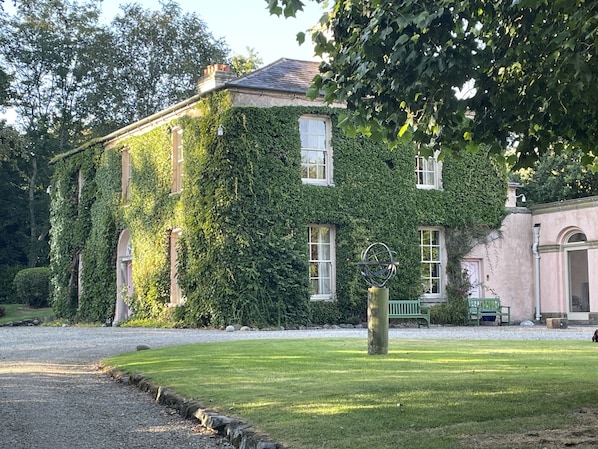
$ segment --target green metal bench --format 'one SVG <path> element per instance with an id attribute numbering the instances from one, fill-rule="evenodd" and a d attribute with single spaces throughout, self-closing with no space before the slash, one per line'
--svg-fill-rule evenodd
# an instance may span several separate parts
<path id="1" fill-rule="evenodd" d="M 419 299 L 415 300 L 389 300 L 389 319 L 393 318 L 410 319 L 418 319 L 418 328 L 420 325 L 420 319 L 425 319 L 428 329 L 430 326 L 430 307 L 422 305 Z"/>
<path id="2" fill-rule="evenodd" d="M 499 298 L 474 298 L 470 297 L 468 299 L 469 321 L 475 321 L 475 324 L 479 326 L 481 321 L 485 321 L 485 318 L 493 318 L 492 321 L 495 321 L 498 317 L 498 325 L 506 324 L 510 324 L 510 306 L 502 305 Z"/>

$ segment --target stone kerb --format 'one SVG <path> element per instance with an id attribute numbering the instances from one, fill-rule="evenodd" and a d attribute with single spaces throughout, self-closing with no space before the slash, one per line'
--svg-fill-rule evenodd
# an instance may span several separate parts
<path id="1" fill-rule="evenodd" d="M 0 324 L 0 327 L 9 327 L 30 326 L 37 326 L 41 324 L 43 320 L 39 319 L 26 319 L 24 320 L 16 321 L 4 323 L 5 324 Z"/>
<path id="2" fill-rule="evenodd" d="M 106 374 L 116 381 L 134 386 L 142 391 L 150 394 L 159 404 L 174 410 L 183 418 L 197 421 L 204 427 L 224 437 L 234 446 L 239 449 L 280 449 L 279 445 L 268 440 L 267 436 L 257 432 L 249 425 L 204 407 L 200 402 L 187 399 L 163 387 L 152 384 L 143 375 L 137 374 L 130 375 L 105 367 Z"/>

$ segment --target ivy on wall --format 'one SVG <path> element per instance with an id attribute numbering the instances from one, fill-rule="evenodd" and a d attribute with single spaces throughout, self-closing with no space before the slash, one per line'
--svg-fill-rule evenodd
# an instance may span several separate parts
<path id="1" fill-rule="evenodd" d="M 115 163 L 120 164 L 120 155 L 109 152 L 103 153 L 101 146 L 93 145 L 85 151 L 57 161 L 51 187 L 52 206 L 51 211 L 51 238 L 52 302 L 57 316 L 68 319 L 91 321 L 104 321 L 110 316 L 114 308 L 116 285 L 115 261 L 120 193 L 120 169 L 114 170 Z M 85 288 L 80 292 L 78 288 L 78 278 L 80 274 Z M 84 181 L 79 192 L 79 171 Z M 78 264 L 80 254 L 82 263 Z"/>
<path id="2" fill-rule="evenodd" d="M 398 253 L 399 273 L 390 283 L 391 297 L 409 299 L 421 294 L 418 226 L 443 226 L 448 229 L 467 229 L 473 223 L 496 229 L 503 219 L 506 182 L 502 172 L 481 154 L 443 162 L 443 191 L 418 190 L 415 186 L 413 150 L 408 146 L 392 150 L 363 138 L 348 137 L 336 129 L 336 111 L 318 107 L 233 107 L 226 91 L 203 98 L 194 117 L 186 117 L 121 142 L 120 147 L 104 151 L 96 146 L 57 161 L 52 193 L 52 257 L 54 305 L 59 316 L 101 322 L 112 315 L 116 296 L 116 246 L 119 233 L 126 228 L 132 235 L 135 296 L 131 305 L 139 317 L 156 318 L 165 316 L 170 286 L 169 231 L 179 226 L 183 231 L 179 246 L 179 280 L 187 301 L 181 316 L 191 325 L 222 325 L 234 323 L 253 325 L 295 325 L 329 321 L 356 322 L 365 319 L 367 287 L 359 274 L 357 264 L 362 250 L 375 241 L 382 241 Z M 300 153 L 299 118 L 305 114 L 330 116 L 333 124 L 334 187 L 303 185 L 300 178 Z M 337 301 L 330 303 L 309 303 L 307 244 L 307 228 L 310 223 L 336 226 L 336 269 Z M 170 130 L 176 125 L 182 127 L 185 163 L 182 194 L 171 194 Z M 122 205 L 120 148 L 128 148 L 133 169 L 130 204 Z M 82 250 L 84 288 L 78 305 L 69 272 L 74 256 Z M 86 180 L 81 201 L 77 202 L 77 171 L 82 170 Z M 220 137 L 216 131 L 220 125 L 225 133 Z"/>

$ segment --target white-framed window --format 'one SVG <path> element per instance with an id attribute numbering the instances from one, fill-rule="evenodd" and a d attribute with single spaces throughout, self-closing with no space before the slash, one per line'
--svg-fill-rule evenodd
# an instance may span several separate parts
<path id="1" fill-rule="evenodd" d="M 83 188 L 84 188 L 84 184 L 85 180 L 84 179 L 83 172 L 80 168 L 78 171 L 77 178 L 77 200 L 78 204 L 81 201 Z"/>
<path id="2" fill-rule="evenodd" d="M 127 148 L 122 149 L 122 198 L 124 203 L 127 204 L 130 202 L 130 195 L 132 172 L 132 166 L 130 150 Z"/>
<path id="3" fill-rule="evenodd" d="M 301 141 L 301 176 L 303 183 L 322 185 L 333 185 L 333 161 L 331 143 L 331 131 L 330 120 L 324 117 L 308 116 L 300 117 L 299 125 Z"/>
<path id="4" fill-rule="evenodd" d="M 173 171 L 171 192 L 174 193 L 182 191 L 183 169 L 183 162 L 184 158 L 183 153 L 183 130 L 177 126 L 171 131 L 172 139 L 172 149 L 171 153 L 172 163 L 172 171 Z"/>
<path id="5" fill-rule="evenodd" d="M 442 171 L 442 163 L 437 160 L 437 154 L 429 157 L 423 156 L 418 153 L 415 158 L 415 170 L 416 184 L 417 188 L 426 189 L 442 189 L 441 175 Z"/>
<path id="6" fill-rule="evenodd" d="M 326 225 L 310 225 L 308 228 L 309 271 L 310 289 L 310 300 L 333 300 L 335 297 L 335 227 Z"/>
<path id="7" fill-rule="evenodd" d="M 424 297 L 429 298 L 437 298 L 441 297 L 442 291 L 442 266 L 443 254 L 442 250 L 443 244 L 443 240 L 442 230 L 438 228 L 423 228 L 419 229 L 422 292 Z"/>

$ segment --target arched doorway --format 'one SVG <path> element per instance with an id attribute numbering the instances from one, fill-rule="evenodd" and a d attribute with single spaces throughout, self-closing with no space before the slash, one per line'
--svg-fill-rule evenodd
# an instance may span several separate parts
<path id="1" fill-rule="evenodd" d="M 117 276 L 117 295 L 113 325 L 115 325 L 127 319 L 131 316 L 132 312 L 128 305 L 129 299 L 134 292 L 132 274 L 133 255 L 129 230 L 123 230 L 119 238 L 117 252 L 117 262 L 116 266 Z"/>
<path id="2" fill-rule="evenodd" d="M 589 286 L 588 254 L 587 239 L 585 234 L 579 231 L 575 231 L 567 236 L 565 244 L 565 252 L 567 267 L 567 286 L 568 308 L 568 319 L 577 321 L 580 320 L 587 321 L 589 318 L 590 307 Z"/>

